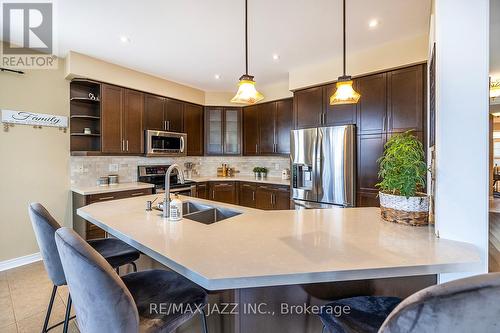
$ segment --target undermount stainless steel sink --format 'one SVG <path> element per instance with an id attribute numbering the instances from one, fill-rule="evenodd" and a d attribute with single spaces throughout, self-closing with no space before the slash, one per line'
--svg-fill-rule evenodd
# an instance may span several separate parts
<path id="1" fill-rule="evenodd" d="M 236 216 L 241 214 L 241 212 L 235 211 L 225 208 L 212 206 L 189 201 L 183 201 L 183 218 L 198 222 L 205 224 L 210 224 L 224 220 L 228 218 Z M 162 210 L 163 203 L 159 203 L 158 205 L 154 207 L 157 210 Z"/>
<path id="2" fill-rule="evenodd" d="M 183 202 L 183 215 L 185 215 L 204 210 L 210 209 L 213 207 L 205 205 L 188 201 L 184 201 L 186 202 Z M 157 210 L 163 211 L 163 202 L 161 202 L 155 207 L 153 207 Z"/>
<path id="3" fill-rule="evenodd" d="M 224 220 L 228 218 L 236 216 L 242 214 L 239 212 L 223 208 L 208 208 L 210 209 L 200 211 L 193 213 L 185 215 L 184 218 L 188 219 L 205 224 L 210 224 Z"/>

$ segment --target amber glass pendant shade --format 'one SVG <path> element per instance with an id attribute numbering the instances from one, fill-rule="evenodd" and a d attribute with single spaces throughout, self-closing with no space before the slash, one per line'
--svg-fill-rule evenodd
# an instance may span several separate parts
<path id="1" fill-rule="evenodd" d="M 359 102 L 361 95 L 353 89 L 353 82 L 350 76 L 346 75 L 346 0 L 343 0 L 343 76 L 338 77 L 338 81 L 336 84 L 336 90 L 334 94 L 330 98 L 330 105 L 355 104 Z"/>
<path id="2" fill-rule="evenodd" d="M 336 90 L 334 94 L 330 98 L 330 105 L 354 104 L 355 104 L 360 100 L 361 95 L 353 89 L 353 80 L 343 80 L 340 77 L 339 80 L 336 84 Z"/>
<path id="3" fill-rule="evenodd" d="M 238 86 L 238 90 L 235 96 L 231 100 L 232 103 L 245 104 L 254 104 L 264 99 L 264 97 L 261 93 L 256 90 L 255 83 L 252 76 L 243 75 L 240 79 Z"/>

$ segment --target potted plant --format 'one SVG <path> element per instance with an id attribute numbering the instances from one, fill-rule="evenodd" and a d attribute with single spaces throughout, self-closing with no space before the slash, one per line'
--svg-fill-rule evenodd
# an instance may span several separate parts
<path id="1" fill-rule="evenodd" d="M 256 181 L 257 180 L 265 179 L 267 177 L 267 173 L 268 171 L 266 168 L 262 167 L 254 167 L 253 170 L 255 177 Z"/>
<path id="2" fill-rule="evenodd" d="M 423 147 L 422 143 L 410 132 L 406 132 L 391 137 L 385 145 L 383 155 L 378 161 L 380 167 L 378 176 L 382 181 L 376 185 L 380 190 L 379 194 L 382 218 L 387 221 L 411 225 L 420 226 L 428 224 L 429 199 L 426 194 L 421 192 L 425 187 L 425 182 L 428 169 L 426 165 Z"/>
<path id="3" fill-rule="evenodd" d="M 259 167 L 254 167 L 253 169 L 254 175 L 256 180 L 260 180 L 261 178 L 261 170 L 260 172 L 261 168 Z"/>
<path id="4" fill-rule="evenodd" d="M 266 179 L 267 177 L 268 169 L 264 167 L 261 167 L 260 169 L 262 179 Z"/>

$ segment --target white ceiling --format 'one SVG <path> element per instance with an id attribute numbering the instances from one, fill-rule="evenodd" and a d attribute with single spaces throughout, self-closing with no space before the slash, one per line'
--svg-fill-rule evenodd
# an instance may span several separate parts
<path id="1" fill-rule="evenodd" d="M 150 0 L 146 1 L 116 0 L 59 0 L 57 4 L 57 29 L 59 54 L 64 57 L 70 49 L 111 62 L 208 91 L 231 91 L 244 70 L 244 33 L 243 16 L 244 0 Z M 263 85 L 287 80 L 290 69 L 325 60 L 341 55 L 341 0 L 249 0 L 249 73 L 255 75 L 257 83 Z M 430 0 L 348 0 L 347 4 L 348 12 L 348 50 L 352 52 L 373 47 L 383 43 L 428 33 L 430 9 Z M 368 22 L 375 17 L 381 24 L 375 29 L 368 29 Z M 120 42 L 120 36 L 130 37 L 130 43 Z M 272 57 L 273 53 L 279 54 L 280 58 L 277 62 Z M 222 75 L 219 81 L 214 78 L 215 73 Z"/>

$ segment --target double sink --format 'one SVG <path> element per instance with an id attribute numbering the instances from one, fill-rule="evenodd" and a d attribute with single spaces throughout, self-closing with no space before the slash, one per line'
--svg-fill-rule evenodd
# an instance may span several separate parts
<path id="1" fill-rule="evenodd" d="M 191 220 L 208 225 L 217 222 L 236 216 L 241 214 L 241 212 L 236 211 L 225 208 L 211 206 L 190 201 L 183 201 L 183 218 Z M 159 203 L 155 209 L 159 210 L 163 210 L 163 203 Z"/>

